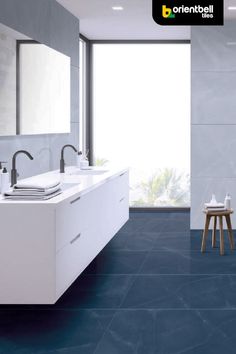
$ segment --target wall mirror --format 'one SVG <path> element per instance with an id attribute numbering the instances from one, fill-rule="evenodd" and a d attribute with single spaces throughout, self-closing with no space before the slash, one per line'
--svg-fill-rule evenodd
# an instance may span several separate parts
<path id="1" fill-rule="evenodd" d="M 0 136 L 44 134 L 65 133 L 70 133 L 70 57 L 63 54 L 47 46 L 32 40 L 24 35 L 0 24 Z"/>

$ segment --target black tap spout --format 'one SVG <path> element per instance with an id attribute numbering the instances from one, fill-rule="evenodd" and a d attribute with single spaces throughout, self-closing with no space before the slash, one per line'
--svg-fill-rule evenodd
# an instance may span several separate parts
<path id="1" fill-rule="evenodd" d="M 23 153 L 21 154 L 25 154 L 30 160 L 33 160 L 33 158 L 31 154 L 25 150 L 20 150 L 15 153 L 14 154 L 12 158 L 12 162 L 11 177 L 11 186 L 13 187 L 17 182 L 17 174 L 16 163 L 16 159 L 17 155 Z"/>
<path id="2" fill-rule="evenodd" d="M 60 168 L 60 173 L 64 173 L 65 171 L 65 167 L 64 154 L 64 150 L 66 147 L 70 147 L 71 148 L 77 153 L 77 149 L 72 145 L 71 144 L 67 144 L 63 146 L 61 150 Z"/>

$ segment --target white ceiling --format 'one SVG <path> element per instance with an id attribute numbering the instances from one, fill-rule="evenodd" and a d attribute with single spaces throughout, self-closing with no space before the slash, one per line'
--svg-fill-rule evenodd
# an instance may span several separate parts
<path id="1" fill-rule="evenodd" d="M 80 19 L 80 32 L 89 39 L 98 40 L 120 39 L 121 40 L 147 40 L 170 39 L 190 39 L 190 27 L 182 26 L 160 26 L 156 24 L 152 18 L 152 0 L 56 0 L 73 14 Z M 124 6 L 124 11 L 116 11 L 112 10 L 112 6 L 119 6 L 117 5 Z"/>
<path id="2" fill-rule="evenodd" d="M 80 19 L 80 32 L 89 39 L 98 40 L 112 39 L 129 40 L 147 40 L 170 39 L 190 39 L 190 27 L 184 26 L 160 26 L 156 24 L 152 18 L 152 0 L 56 0 L 64 7 L 73 14 Z M 236 11 L 229 11 L 228 6 L 236 6 L 236 0 L 224 0 L 224 7 L 225 19 L 236 19 Z M 112 10 L 112 6 L 124 6 L 124 11 L 116 11 Z"/>

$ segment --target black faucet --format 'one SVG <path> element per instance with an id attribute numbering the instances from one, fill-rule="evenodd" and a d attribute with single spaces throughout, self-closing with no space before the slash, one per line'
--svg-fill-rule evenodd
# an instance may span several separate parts
<path id="1" fill-rule="evenodd" d="M 21 153 L 25 154 L 26 155 L 27 155 L 30 160 L 33 160 L 33 158 L 30 153 L 24 150 L 20 150 L 15 153 L 14 154 L 12 158 L 12 162 L 11 179 L 11 187 L 13 187 L 17 182 L 17 178 L 16 161 L 16 156 Z"/>
<path id="2" fill-rule="evenodd" d="M 71 144 L 67 144 L 63 146 L 61 150 L 60 168 L 60 173 L 64 173 L 65 171 L 65 167 L 64 154 L 64 150 L 66 147 L 70 147 L 71 148 L 77 153 L 77 149 L 72 145 Z"/>

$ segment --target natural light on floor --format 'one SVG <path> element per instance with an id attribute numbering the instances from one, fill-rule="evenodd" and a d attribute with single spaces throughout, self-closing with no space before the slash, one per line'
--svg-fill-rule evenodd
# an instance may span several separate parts
<path id="1" fill-rule="evenodd" d="M 130 167 L 130 205 L 140 207 L 177 206 L 190 206 L 189 180 L 190 176 L 190 44 L 161 44 L 93 44 L 93 97 L 94 135 L 94 152 L 96 165 L 117 165 Z"/>

